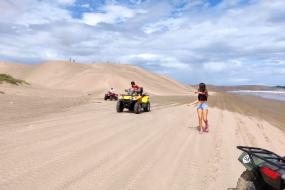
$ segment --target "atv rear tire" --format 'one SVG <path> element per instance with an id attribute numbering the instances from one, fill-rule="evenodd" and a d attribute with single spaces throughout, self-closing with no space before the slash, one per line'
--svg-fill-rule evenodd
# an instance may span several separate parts
<path id="1" fill-rule="evenodd" d="M 116 109 L 118 113 L 123 112 L 124 106 L 122 101 L 118 101 L 116 107 Z"/>
<path id="2" fill-rule="evenodd" d="M 135 114 L 139 114 L 141 111 L 141 104 L 137 102 L 136 102 L 134 106 L 134 112 Z"/>
<path id="3" fill-rule="evenodd" d="M 247 170 L 243 172 L 238 180 L 236 188 L 236 190 L 267 190 L 265 183 L 262 180 L 255 176 L 253 172 Z"/>
<path id="4" fill-rule="evenodd" d="M 144 111 L 147 112 L 151 111 L 150 110 L 150 103 L 146 103 L 145 108 L 144 106 Z"/>

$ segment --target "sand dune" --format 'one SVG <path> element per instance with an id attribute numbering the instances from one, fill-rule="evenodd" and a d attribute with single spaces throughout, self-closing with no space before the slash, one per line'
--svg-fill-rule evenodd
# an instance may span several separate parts
<path id="1" fill-rule="evenodd" d="M 6 62 L 1 62 L 0 60 L 0 73 L 4 73 L 13 75 L 16 78 L 24 78 L 30 74 L 33 70 L 35 67 L 35 65 L 29 64 L 21 64 Z"/>
<path id="2" fill-rule="evenodd" d="M 155 74 L 135 66 L 123 64 L 83 64 L 57 61 L 33 65 L 28 65 L 5 63 L 0 63 L 0 73 L 2 72 L 14 75 L 31 83 L 55 89 L 63 89 L 74 90 L 98 93 L 101 95 L 112 86 L 119 92 L 121 92 L 130 86 L 130 81 L 136 81 L 139 85 L 143 86 L 146 92 L 150 94 L 162 95 L 177 94 L 189 94 L 192 89 L 169 78 Z"/>

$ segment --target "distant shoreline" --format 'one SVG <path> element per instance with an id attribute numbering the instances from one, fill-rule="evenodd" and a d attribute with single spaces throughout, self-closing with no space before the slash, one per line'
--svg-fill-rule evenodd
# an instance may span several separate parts
<path id="1" fill-rule="evenodd" d="M 252 92 L 256 93 L 255 92 L 267 93 L 271 93 L 280 94 L 278 93 L 282 94 L 285 94 L 285 91 L 275 91 L 261 90 L 234 90 L 232 91 L 227 91 L 230 92 Z"/>
<path id="2" fill-rule="evenodd" d="M 226 92 L 232 93 L 244 95 L 251 95 L 260 97 L 268 99 L 283 101 L 285 101 L 285 91 L 275 91 L 263 90 L 265 91 L 261 90 L 234 90 L 232 91 L 228 91 Z"/>

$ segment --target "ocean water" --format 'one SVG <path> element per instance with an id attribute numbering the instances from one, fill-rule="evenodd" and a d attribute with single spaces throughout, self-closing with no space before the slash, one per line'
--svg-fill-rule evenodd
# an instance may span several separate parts
<path id="1" fill-rule="evenodd" d="M 235 91 L 229 91 L 227 92 L 234 93 L 247 95 L 251 95 L 258 96 L 264 98 L 277 100 L 284 101 L 285 101 L 285 91 L 259 91 L 243 90 L 239 90 Z"/>

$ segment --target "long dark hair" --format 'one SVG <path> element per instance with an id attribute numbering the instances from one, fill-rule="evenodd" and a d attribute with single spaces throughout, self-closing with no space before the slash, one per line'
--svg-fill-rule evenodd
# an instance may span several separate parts
<path id="1" fill-rule="evenodd" d="M 205 83 L 201 83 L 200 82 L 198 91 L 201 92 L 207 92 L 206 85 Z"/>

